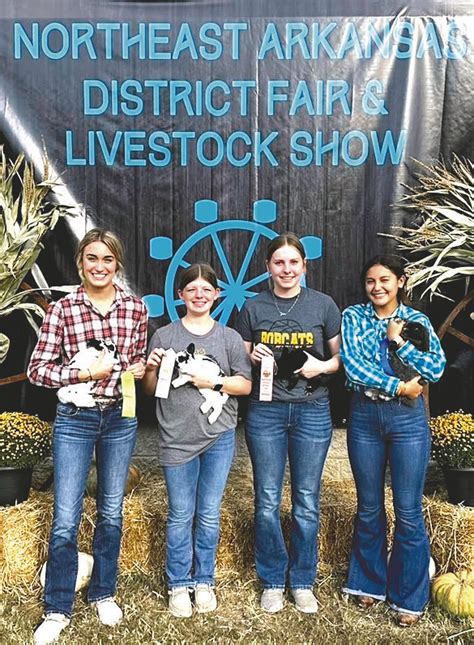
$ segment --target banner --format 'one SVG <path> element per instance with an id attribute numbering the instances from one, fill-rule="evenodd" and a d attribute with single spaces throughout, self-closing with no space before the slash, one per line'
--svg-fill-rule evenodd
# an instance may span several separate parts
<path id="1" fill-rule="evenodd" d="M 95 224 L 112 229 L 125 240 L 127 249 L 126 279 L 137 295 L 144 296 L 156 327 L 179 315 L 181 306 L 176 294 L 176 277 L 180 269 L 195 260 L 208 261 L 217 269 L 223 294 L 217 313 L 223 322 L 230 321 L 246 299 L 265 285 L 264 248 L 269 239 L 288 229 L 303 237 L 309 258 L 307 284 L 332 295 L 341 308 L 362 298 L 357 277 L 365 259 L 387 248 L 388 240 L 377 235 L 406 222 L 408 217 L 396 204 L 417 169 L 414 158 L 426 163 L 455 154 L 474 157 L 473 42 L 473 3 L 412 2 L 398 10 L 392 2 L 252 2 L 248 0 L 185 2 L 70 1 L 38 0 L 34 3 L 5 0 L 0 6 L 0 136 L 11 157 L 22 151 L 40 169 L 43 149 L 61 182 L 59 199 L 77 206 L 77 216 L 63 223 L 48 238 L 39 262 L 50 284 L 75 283 L 77 278 L 72 257 L 77 239 Z"/>

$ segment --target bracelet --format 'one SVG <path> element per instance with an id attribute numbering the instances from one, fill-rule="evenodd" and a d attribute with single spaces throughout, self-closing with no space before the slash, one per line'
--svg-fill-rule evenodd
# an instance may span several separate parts
<path id="1" fill-rule="evenodd" d="M 92 377 L 92 376 L 91 372 L 89 368 L 87 368 L 87 372 L 89 373 L 89 377 L 88 382 L 93 380 Z"/>
<path id="2" fill-rule="evenodd" d="M 406 393 L 407 384 L 403 381 L 401 381 L 398 392 L 397 393 L 398 396 L 404 396 Z"/>
<path id="3" fill-rule="evenodd" d="M 391 342 L 395 343 L 397 347 L 397 349 L 399 349 L 404 345 L 406 341 L 399 335 L 393 338 Z"/>

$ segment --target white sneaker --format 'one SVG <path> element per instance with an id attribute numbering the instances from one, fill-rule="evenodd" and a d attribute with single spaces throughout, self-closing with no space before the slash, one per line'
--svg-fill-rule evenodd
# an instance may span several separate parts
<path id="1" fill-rule="evenodd" d="M 96 610 L 100 621 L 103 625 L 110 626 L 118 625 L 123 620 L 123 612 L 113 598 L 107 598 L 96 602 Z"/>
<path id="2" fill-rule="evenodd" d="M 192 606 L 188 587 L 175 587 L 169 590 L 169 610 L 172 616 L 186 618 L 192 616 Z"/>
<path id="3" fill-rule="evenodd" d="M 195 604 L 196 608 L 199 613 L 204 613 L 208 612 L 213 611 L 217 608 L 217 601 L 214 589 L 210 585 L 206 583 L 198 583 L 195 588 L 195 596 L 194 594 Z"/>
<path id="4" fill-rule="evenodd" d="M 63 629 L 69 625 L 70 619 L 61 613 L 51 613 L 46 615 L 43 621 L 34 632 L 33 638 L 35 645 L 48 645 L 55 642 L 58 638 Z"/>
<path id="5" fill-rule="evenodd" d="M 269 613 L 276 613 L 282 610 L 284 605 L 284 597 L 283 599 L 284 590 L 279 588 L 270 588 L 264 590 L 261 597 L 261 608 Z"/>
<path id="6" fill-rule="evenodd" d="M 306 613 L 316 613 L 318 610 L 318 604 L 316 599 L 311 589 L 301 589 L 297 588 L 290 590 L 295 602 L 296 608 L 300 611 Z"/>

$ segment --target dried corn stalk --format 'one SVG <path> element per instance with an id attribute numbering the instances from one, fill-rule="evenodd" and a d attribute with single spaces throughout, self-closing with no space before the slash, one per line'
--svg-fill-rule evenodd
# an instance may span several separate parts
<path id="1" fill-rule="evenodd" d="M 24 155 L 20 154 L 14 162 L 7 160 L 3 147 L 0 147 L 0 316 L 5 316 L 17 310 L 23 311 L 34 329 L 39 329 L 35 317 L 42 319 L 44 312 L 40 306 L 27 300 L 30 291 L 19 291 L 21 283 L 32 268 L 42 248 L 41 240 L 46 232 L 53 229 L 60 217 L 71 212 L 66 206 L 49 202 L 47 198 L 51 190 L 56 184 L 56 178 L 51 177 L 47 155 L 43 157 L 43 176 L 41 182 L 35 183 L 33 166 L 25 162 Z M 4 334 L 0 334 L 0 364 L 5 357 L 9 347 L 9 338 Z"/>
<path id="2" fill-rule="evenodd" d="M 443 291 L 445 284 L 464 279 L 468 292 L 470 279 L 474 274 L 474 163 L 468 159 L 461 159 L 455 155 L 449 169 L 444 162 L 437 162 L 431 165 L 417 162 L 424 170 L 424 174 L 419 175 L 415 186 L 404 185 L 408 192 L 400 201 L 399 206 L 415 211 L 417 216 L 411 227 L 392 227 L 399 232 L 387 236 L 396 240 L 400 249 L 408 261 L 407 271 L 408 275 L 407 287 L 409 294 L 417 287 L 424 287 L 421 297 L 426 294 L 446 297 Z"/>

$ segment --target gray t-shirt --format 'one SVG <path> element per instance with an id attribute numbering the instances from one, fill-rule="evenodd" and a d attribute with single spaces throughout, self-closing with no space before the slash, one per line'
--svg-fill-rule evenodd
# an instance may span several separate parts
<path id="1" fill-rule="evenodd" d="M 175 465 L 187 462 L 207 449 L 223 432 L 235 429 L 237 422 L 237 397 L 230 396 L 217 420 L 211 425 L 208 420 L 208 415 L 201 412 L 200 407 L 205 399 L 194 385 L 188 383 L 177 388 L 171 388 L 167 399 L 156 398 L 156 411 L 159 427 L 159 460 L 161 465 Z M 173 349 L 178 352 L 186 349 L 190 343 L 194 344 L 196 353 L 212 356 L 218 363 L 226 376 L 239 375 L 251 380 L 251 365 L 241 337 L 236 331 L 217 323 L 206 335 L 196 335 L 188 331 L 180 320 L 157 330 L 152 337 L 149 346 L 149 354 L 154 348 Z"/>
<path id="2" fill-rule="evenodd" d="M 248 300 L 238 318 L 236 327 L 245 341 L 255 344 L 263 343 L 272 350 L 276 359 L 280 357 L 283 347 L 290 349 L 302 348 L 310 354 L 330 357 L 327 347 L 327 341 L 340 333 L 341 315 L 336 304 L 330 296 L 308 288 L 302 288 L 298 301 L 294 305 L 296 298 L 279 298 L 267 290 Z M 288 381 L 281 379 L 276 375 L 273 382 L 273 401 L 302 402 L 327 396 L 327 387 L 319 387 L 311 394 L 305 395 L 306 380 L 302 378 L 298 379 L 296 386 L 292 389 L 288 389 Z M 253 368 L 253 386 L 251 398 L 258 401 L 259 393 L 260 369 Z M 288 312 L 285 316 L 280 313 Z"/>

